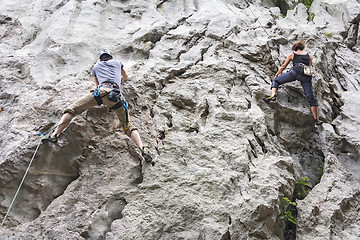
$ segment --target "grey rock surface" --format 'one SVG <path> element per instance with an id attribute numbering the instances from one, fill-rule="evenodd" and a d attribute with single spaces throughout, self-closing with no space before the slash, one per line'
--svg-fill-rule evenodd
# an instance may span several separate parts
<path id="1" fill-rule="evenodd" d="M 360 239 L 360 135 L 359 93 L 360 65 L 360 3 L 356 0 L 315 0 L 309 8 L 296 1 L 251 0 L 247 1 L 221 0 L 168 1 L 164 0 L 135 1 L 95 0 L 24 0 L 14 1 L 0 0 L 0 80 L 0 215 L 2 220 L 40 140 L 36 133 L 47 131 L 59 121 L 63 108 L 94 87 L 90 74 L 101 48 L 111 49 L 114 56 L 123 62 L 130 79 L 122 84 L 129 104 L 131 119 L 138 128 L 144 142 L 155 158 L 153 165 L 145 162 L 135 144 L 123 133 L 115 114 L 102 107 L 93 108 L 75 118 L 56 144 L 41 144 L 20 192 L 0 233 L 0 239 L 163 239 Z M 313 82 L 323 127 L 316 127 L 299 81 L 282 86 L 276 103 L 266 104 L 261 99 L 270 93 L 270 81 L 289 53 L 292 42 L 304 39 L 315 64 L 317 80 Z M 283 218 L 289 210 L 293 214 L 296 225 Z M 297 204 L 291 208 L 284 198 Z"/>

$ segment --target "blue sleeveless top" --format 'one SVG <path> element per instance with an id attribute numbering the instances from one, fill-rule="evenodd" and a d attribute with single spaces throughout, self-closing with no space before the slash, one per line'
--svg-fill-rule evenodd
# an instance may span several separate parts
<path id="1" fill-rule="evenodd" d="M 308 53 L 305 55 L 301 55 L 297 54 L 294 52 L 293 64 L 294 66 L 298 65 L 303 64 L 307 66 L 311 65 L 310 64 L 310 57 Z"/>

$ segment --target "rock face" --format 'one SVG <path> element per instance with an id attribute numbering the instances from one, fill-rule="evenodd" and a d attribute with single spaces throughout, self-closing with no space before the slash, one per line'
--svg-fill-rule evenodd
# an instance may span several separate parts
<path id="1" fill-rule="evenodd" d="M 110 0 L 36 0 L 2 1 L 0 5 L 1 69 L 0 108 L 0 214 L 3 219 L 40 139 L 32 134 L 47 131 L 58 122 L 64 107 L 95 86 L 90 73 L 101 49 L 108 48 L 124 64 L 130 80 L 123 83 L 123 91 L 128 101 L 133 124 L 137 125 L 143 141 L 155 158 L 154 164 L 144 163 L 135 144 L 123 134 L 117 118 L 105 108 L 95 107 L 75 118 L 56 144 L 41 144 L 29 172 L 0 233 L 0 239 L 205 239 L 360 239 L 360 134 L 359 94 L 360 84 L 360 2 L 355 0 L 315 0 L 309 8 L 296 1 L 263 1 L 205 0 L 183 1 L 153 0 L 144 1 Z M 317 80 L 313 82 L 324 126 L 315 128 L 309 107 L 299 81 L 280 87 L 277 102 L 267 105 L 261 99 L 270 93 L 270 81 L 289 53 L 292 43 L 303 38 L 315 64 Z"/>

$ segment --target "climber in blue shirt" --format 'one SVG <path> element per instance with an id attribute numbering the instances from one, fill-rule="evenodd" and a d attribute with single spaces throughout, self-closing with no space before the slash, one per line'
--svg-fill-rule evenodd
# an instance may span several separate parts
<path id="1" fill-rule="evenodd" d="M 109 50 L 103 50 L 100 54 L 99 60 L 93 68 L 92 73 L 94 77 L 96 88 L 93 94 L 89 93 L 84 96 L 65 108 L 64 113 L 57 128 L 55 130 L 50 137 L 43 139 L 43 141 L 56 143 L 61 132 L 69 125 L 72 118 L 77 115 L 90 108 L 103 104 L 109 107 L 115 112 L 124 130 L 125 134 L 129 136 L 137 145 L 140 149 L 143 157 L 148 162 L 152 161 L 152 158 L 149 153 L 145 150 L 138 131 L 136 127 L 132 124 L 130 122 L 129 116 L 127 108 L 127 103 L 121 94 L 121 90 L 120 88 L 122 79 L 126 80 L 128 76 L 125 71 L 121 62 L 113 58 Z"/>

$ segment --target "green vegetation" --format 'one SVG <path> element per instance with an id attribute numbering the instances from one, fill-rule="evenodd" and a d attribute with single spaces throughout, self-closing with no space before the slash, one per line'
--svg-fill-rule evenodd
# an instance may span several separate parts
<path id="1" fill-rule="evenodd" d="M 309 9 L 314 0 L 299 0 L 298 3 L 302 3 L 307 7 L 305 8 Z"/>
<path id="2" fill-rule="evenodd" d="M 287 211 L 283 213 L 280 217 L 281 220 L 284 220 L 285 219 L 289 221 L 294 224 L 296 224 L 295 219 L 295 217 L 293 216 L 291 211 Z"/>
<path id="3" fill-rule="evenodd" d="M 296 181 L 296 185 L 297 184 L 305 186 L 308 186 L 309 185 L 308 180 L 309 182 L 309 178 L 305 177 L 303 177 L 299 179 Z"/>
<path id="4" fill-rule="evenodd" d="M 281 15 L 284 19 L 286 17 L 288 9 L 289 10 L 291 10 L 295 8 L 299 3 L 303 3 L 307 9 L 307 11 L 308 11 L 314 0 L 297 0 L 299 1 L 292 3 L 294 4 L 289 5 L 284 9 L 279 6 L 279 7 L 282 11 L 281 10 Z M 309 21 L 313 21 L 315 14 L 316 13 L 308 13 L 308 17 L 307 20 Z"/>
<path id="5" fill-rule="evenodd" d="M 333 35 L 333 33 L 324 33 L 324 35 L 328 37 L 332 37 Z"/>
<path id="6" fill-rule="evenodd" d="M 245 230 L 249 231 L 250 230 L 249 227 L 247 227 L 244 223 L 240 222 L 240 223 L 244 228 Z"/>
<path id="7" fill-rule="evenodd" d="M 308 13 L 308 16 L 307 21 L 311 22 L 311 20 L 312 22 L 315 16 L 315 13 Z"/>
<path id="8" fill-rule="evenodd" d="M 324 164 L 322 164 L 318 167 L 317 172 L 318 170 L 318 176 L 319 182 L 321 178 L 324 173 Z"/>
<path id="9" fill-rule="evenodd" d="M 302 177 L 296 181 L 296 186 L 297 198 L 299 199 L 303 199 L 307 196 L 311 189 L 310 190 L 309 182 L 309 178 L 305 177 Z"/>
<path id="10" fill-rule="evenodd" d="M 284 221 L 286 220 L 292 222 L 290 223 L 296 224 L 296 219 L 293 215 L 291 210 L 297 205 L 296 203 L 291 201 L 289 198 L 285 197 L 282 198 L 285 200 L 285 206 L 280 217 L 281 220 Z"/>
<path id="11" fill-rule="evenodd" d="M 296 206 L 297 204 L 296 203 L 291 201 L 289 198 L 285 197 L 282 198 L 286 201 L 287 206 L 288 205 L 291 205 Z"/>

